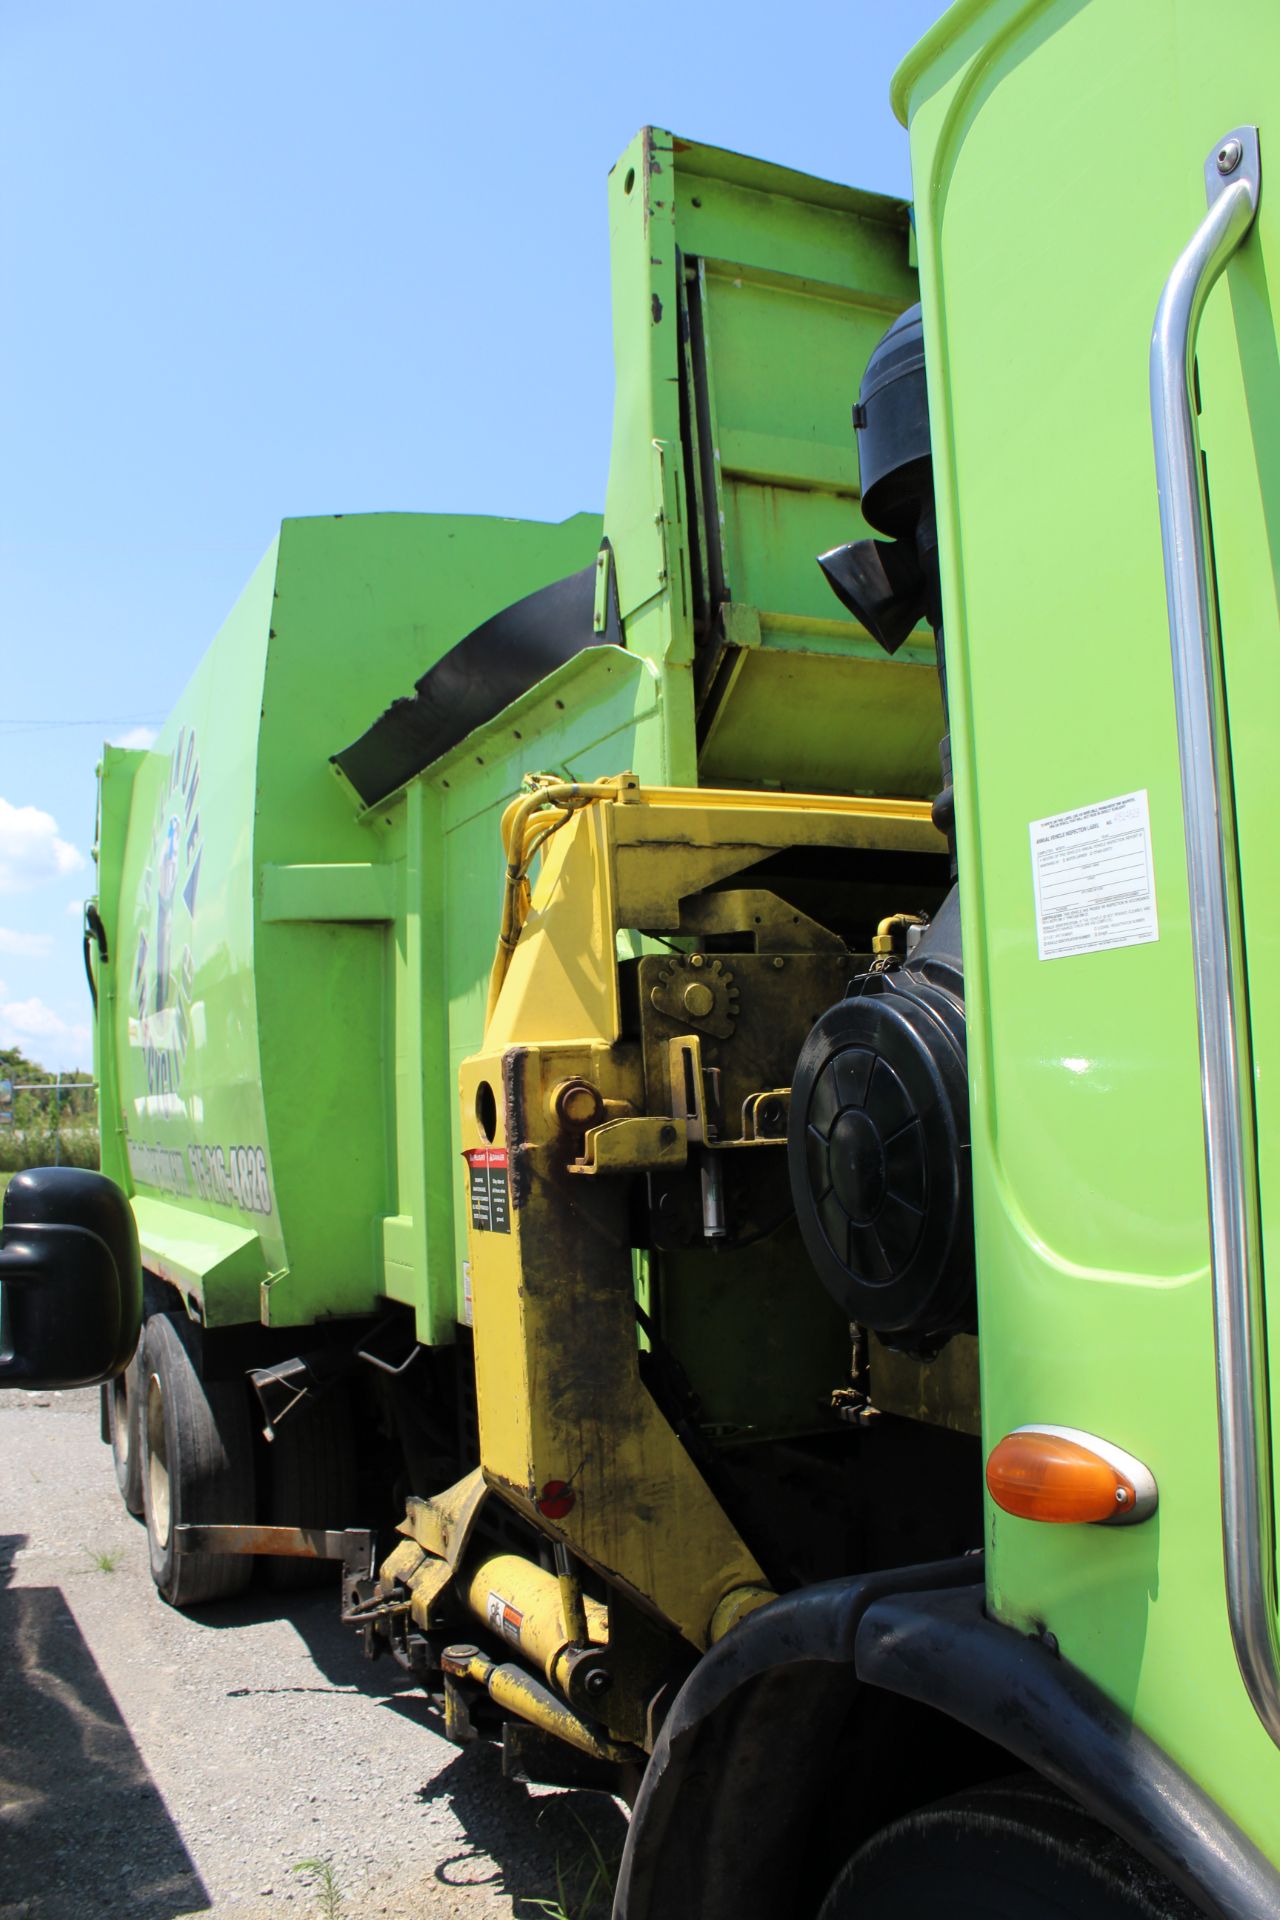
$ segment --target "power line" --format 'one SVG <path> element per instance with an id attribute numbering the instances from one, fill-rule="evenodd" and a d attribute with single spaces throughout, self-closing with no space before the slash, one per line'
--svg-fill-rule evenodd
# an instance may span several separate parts
<path id="1" fill-rule="evenodd" d="M 86 727 L 123 728 L 158 725 L 162 722 L 163 715 L 144 715 L 119 718 L 60 720 L 25 720 L 10 722 L 0 722 L 0 733 L 5 735 L 25 732 Z"/>

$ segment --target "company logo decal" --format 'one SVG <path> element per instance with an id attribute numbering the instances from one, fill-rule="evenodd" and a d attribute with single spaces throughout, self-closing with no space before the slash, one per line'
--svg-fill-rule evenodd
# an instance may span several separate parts
<path id="1" fill-rule="evenodd" d="M 194 966 L 191 943 L 198 903 L 202 856 L 202 840 L 199 808 L 200 765 L 194 729 L 183 728 L 169 763 L 168 778 L 159 806 L 148 862 L 142 877 L 139 932 L 132 989 L 138 1035 L 143 1050 L 148 1093 L 163 1095 L 177 1091 L 190 1038 Z"/>
<path id="2" fill-rule="evenodd" d="M 201 769 L 195 730 L 184 726 L 169 761 L 163 792 L 159 798 L 147 864 L 140 879 L 137 906 L 137 941 L 131 992 L 130 1044 L 142 1051 L 147 1091 L 145 1100 L 134 1103 L 152 1118 L 188 1118 L 188 1105 L 179 1095 L 185 1060 L 200 1010 L 192 1001 L 195 981 L 193 946 L 200 893 L 203 846 L 199 805 Z M 225 1147 L 192 1142 L 184 1147 L 129 1139 L 127 1152 L 136 1181 L 183 1198 L 194 1197 L 262 1216 L 274 1212 L 274 1199 L 265 1150 L 255 1143 Z M 202 1118 L 201 1102 L 193 1089 L 190 1107 Z"/>

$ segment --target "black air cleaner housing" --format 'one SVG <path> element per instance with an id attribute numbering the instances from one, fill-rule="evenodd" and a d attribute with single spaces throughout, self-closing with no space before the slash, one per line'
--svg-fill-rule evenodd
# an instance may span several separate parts
<path id="1" fill-rule="evenodd" d="M 853 421 L 857 428 L 863 516 L 871 526 L 898 539 L 914 532 L 922 498 L 932 498 L 931 450 L 921 306 L 917 304 L 900 315 L 883 335 L 870 356 L 862 379 Z M 929 463 L 922 475 L 920 462 Z"/>
<path id="2" fill-rule="evenodd" d="M 957 897 L 953 891 L 913 956 L 897 971 L 862 976 L 848 996 L 820 1017 L 804 1044 L 794 1077 L 788 1147 L 792 1192 L 805 1245 L 822 1280 L 852 1320 L 875 1331 L 892 1344 L 925 1354 L 936 1352 L 952 1334 L 976 1327 L 965 1027 Z"/>
<path id="3" fill-rule="evenodd" d="M 941 616 L 922 318 L 918 304 L 900 315 L 875 346 L 864 372 L 852 419 L 857 432 L 863 518 L 871 527 L 891 537 L 888 541 L 859 540 L 819 556 L 819 563 L 834 592 L 886 651 L 893 654 L 922 617 L 938 632 Z"/>

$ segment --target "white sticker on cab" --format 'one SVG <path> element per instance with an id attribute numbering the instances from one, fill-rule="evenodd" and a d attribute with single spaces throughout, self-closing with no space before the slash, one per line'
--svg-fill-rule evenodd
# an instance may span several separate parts
<path id="1" fill-rule="evenodd" d="M 1030 835 L 1039 957 L 1045 960 L 1153 942 L 1159 937 L 1147 790 L 1142 790 L 1030 823 Z"/>

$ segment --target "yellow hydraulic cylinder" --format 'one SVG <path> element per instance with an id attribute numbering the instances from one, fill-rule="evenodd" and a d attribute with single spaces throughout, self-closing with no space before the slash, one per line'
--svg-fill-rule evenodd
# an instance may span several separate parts
<path id="1" fill-rule="evenodd" d="M 619 1763 L 642 1764 L 644 1756 L 633 1748 L 614 1741 L 591 1727 L 536 1679 L 514 1663 L 496 1663 L 473 1645 L 456 1645 L 445 1650 L 441 1660 L 445 1672 L 457 1678 L 466 1678 L 484 1686 L 496 1704 L 595 1758 Z"/>
<path id="2" fill-rule="evenodd" d="M 471 1611 L 497 1636 L 540 1667 L 553 1686 L 562 1686 L 561 1659 L 575 1646 L 571 1623 L 566 1622 L 560 1581 L 557 1576 L 516 1554 L 497 1554 L 482 1561 L 469 1576 L 466 1600 Z M 599 1602 L 583 1597 L 588 1643 L 603 1646 L 608 1641 L 608 1612 Z"/>

